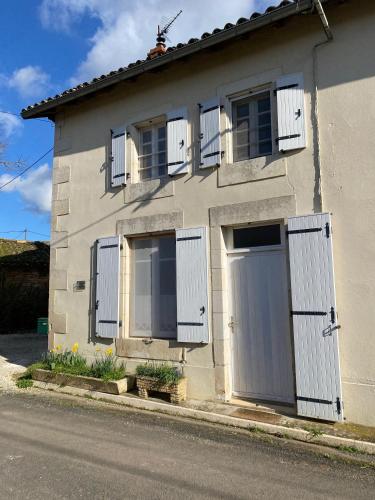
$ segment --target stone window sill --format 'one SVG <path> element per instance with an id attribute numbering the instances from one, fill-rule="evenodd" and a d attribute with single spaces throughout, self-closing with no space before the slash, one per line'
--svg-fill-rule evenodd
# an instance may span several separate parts
<path id="1" fill-rule="evenodd" d="M 256 158 L 230 164 L 223 164 L 218 170 L 218 183 L 219 187 L 238 184 L 276 177 L 285 176 L 287 171 L 287 160 L 285 156 L 279 154 Z"/>
<path id="2" fill-rule="evenodd" d="M 130 203 L 134 202 L 147 200 L 160 198 L 169 197 L 174 195 L 174 181 L 168 177 L 164 177 L 162 178 L 154 179 L 132 184 L 127 184 L 124 190 L 124 199 L 125 203 Z"/>

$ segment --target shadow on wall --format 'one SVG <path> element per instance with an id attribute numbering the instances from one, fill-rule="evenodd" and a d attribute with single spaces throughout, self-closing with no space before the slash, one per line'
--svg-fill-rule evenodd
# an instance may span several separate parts
<path id="1" fill-rule="evenodd" d="M 36 331 L 38 317 L 48 317 L 49 251 L 49 245 L 42 242 L 27 242 L 11 240 L 0 240 L 0 334 Z"/>

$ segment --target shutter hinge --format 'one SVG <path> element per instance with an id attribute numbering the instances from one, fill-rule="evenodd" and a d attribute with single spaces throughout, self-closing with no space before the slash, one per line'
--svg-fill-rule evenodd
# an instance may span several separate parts
<path id="1" fill-rule="evenodd" d="M 336 321 L 336 316 L 334 307 L 331 307 L 330 312 L 331 322 L 333 325 Z"/>
<path id="2" fill-rule="evenodd" d="M 327 222 L 325 226 L 326 236 L 328 239 L 330 236 L 330 226 L 328 222 Z"/>
<path id="3" fill-rule="evenodd" d="M 96 300 L 95 305 L 95 310 L 98 310 L 99 306 L 99 300 Z"/>
<path id="4" fill-rule="evenodd" d="M 280 141 L 285 140 L 292 139 L 296 138 L 301 137 L 301 134 L 291 134 L 293 135 L 288 135 L 279 137 L 275 139 L 275 143 L 278 144 Z"/>
<path id="5" fill-rule="evenodd" d="M 343 406 L 343 404 L 340 399 L 341 398 L 337 397 L 336 402 L 336 406 L 338 415 L 341 415 L 342 410 Z"/>

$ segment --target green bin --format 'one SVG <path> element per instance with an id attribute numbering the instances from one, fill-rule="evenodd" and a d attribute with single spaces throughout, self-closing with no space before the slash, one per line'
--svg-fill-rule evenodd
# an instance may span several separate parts
<path id="1" fill-rule="evenodd" d="M 48 333 L 48 318 L 38 318 L 37 321 L 37 332 L 38 334 L 47 335 Z"/>

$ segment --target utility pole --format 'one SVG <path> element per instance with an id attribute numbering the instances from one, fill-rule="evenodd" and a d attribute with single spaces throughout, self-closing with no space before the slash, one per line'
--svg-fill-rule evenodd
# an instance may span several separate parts
<path id="1" fill-rule="evenodd" d="M 24 240 L 27 241 L 27 231 L 28 231 L 26 227 L 24 230 Z"/>

